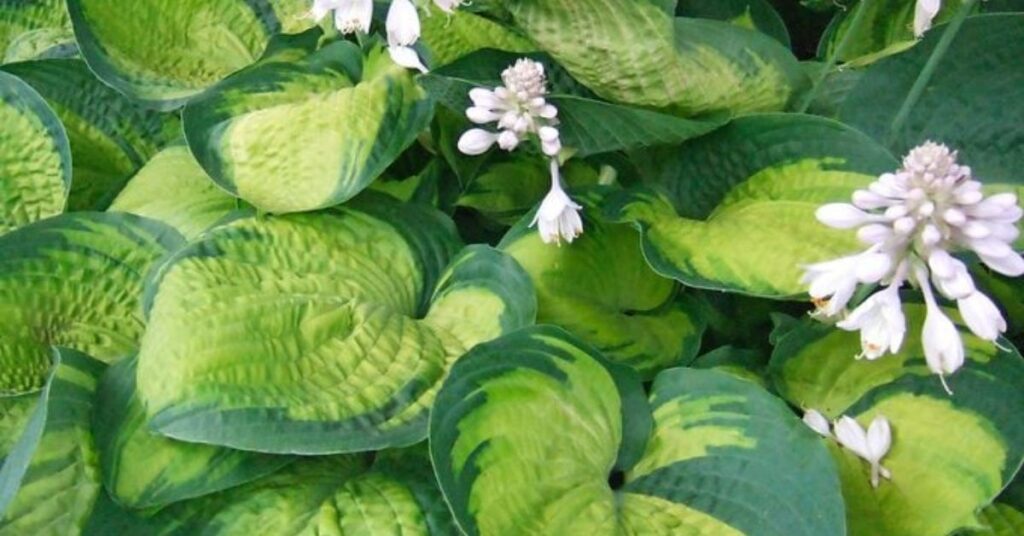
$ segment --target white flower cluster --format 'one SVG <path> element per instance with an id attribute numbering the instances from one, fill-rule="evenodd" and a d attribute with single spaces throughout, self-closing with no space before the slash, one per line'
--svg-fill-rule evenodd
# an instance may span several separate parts
<path id="1" fill-rule="evenodd" d="M 558 110 L 546 101 L 547 83 L 543 65 L 530 59 L 521 59 L 502 73 L 503 85 L 493 89 L 475 88 L 468 93 L 473 104 L 465 113 L 474 124 L 497 123 L 498 133 L 479 128 L 470 129 L 461 136 L 458 142 L 459 151 L 469 155 L 481 155 L 496 145 L 507 151 L 513 151 L 524 141 L 534 135 L 539 140 L 542 152 L 550 158 L 551 188 L 541 204 L 531 225 L 537 225 L 543 242 L 560 244 L 562 240 L 570 243 L 583 232 L 583 223 L 578 211 L 583 208 L 571 199 L 562 187 L 558 156 L 562 149 L 559 131 L 556 127 Z"/>
<path id="2" fill-rule="evenodd" d="M 898 172 L 884 174 L 865 190 L 855 191 L 852 204 L 827 204 L 816 211 L 819 221 L 838 229 L 857 229 L 858 238 L 869 246 L 863 253 L 807 266 L 804 279 L 823 316 L 839 316 L 860 284 L 881 284 L 886 286 L 867 299 L 836 326 L 849 331 L 861 331 L 862 357 L 875 360 L 888 352 L 897 352 L 902 344 L 906 328 L 898 289 L 906 282 L 917 285 L 923 294 L 927 309 L 922 341 L 929 369 L 939 375 L 947 391 L 944 375 L 954 373 L 964 362 L 964 347 L 958 330 L 939 305 L 932 284 L 944 298 L 955 301 L 965 325 L 979 338 L 995 342 L 1007 325 L 996 305 L 976 288 L 966 265 L 951 254 L 960 251 L 971 251 L 992 270 L 1008 276 L 1024 275 L 1024 260 L 1011 246 L 1019 234 L 1016 224 L 1023 214 L 1014 194 L 983 195 L 980 182 L 973 180 L 970 168 L 956 163 L 957 154 L 944 145 L 928 142 L 910 151 Z"/>
<path id="3" fill-rule="evenodd" d="M 835 440 L 841 445 L 869 463 L 871 467 L 871 473 L 870 480 L 873 487 L 877 488 L 880 482 L 880 478 L 891 479 L 891 472 L 881 464 L 881 460 L 889 452 L 891 445 L 891 428 L 888 419 L 880 415 L 875 417 L 866 431 L 857 421 L 848 416 L 843 416 L 831 426 L 827 419 L 818 411 L 810 409 L 805 412 L 803 419 L 804 423 L 821 436 Z"/>
<path id="4" fill-rule="evenodd" d="M 420 37 L 421 27 L 418 10 L 411 0 L 392 0 L 386 19 L 386 28 L 389 52 L 392 59 L 397 64 L 407 68 L 415 68 L 422 72 L 428 71 L 412 47 Z M 369 33 L 373 14 L 373 0 L 314 0 L 310 15 L 316 22 L 320 21 L 333 11 L 335 25 L 339 32 L 347 34 L 359 32 Z M 443 11 L 450 14 L 466 0 L 433 0 L 434 4 Z"/>

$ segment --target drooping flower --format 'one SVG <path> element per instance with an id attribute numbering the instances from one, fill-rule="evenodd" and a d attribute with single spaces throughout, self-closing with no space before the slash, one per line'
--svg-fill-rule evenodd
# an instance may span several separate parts
<path id="1" fill-rule="evenodd" d="M 493 138 L 503 150 L 512 151 L 532 135 L 539 139 L 542 151 L 549 156 L 556 156 L 562 148 L 557 125 L 557 109 L 546 101 L 547 83 L 543 65 L 530 59 L 521 59 L 502 73 L 503 85 L 493 89 L 475 88 L 468 93 L 474 105 L 466 110 L 466 116 L 478 126 L 496 122 L 499 133 Z M 462 136 L 468 140 L 460 140 L 459 146 L 473 147 L 480 146 L 471 142 L 486 139 L 481 133 L 482 129 L 472 129 Z"/>
<path id="2" fill-rule="evenodd" d="M 386 19 L 386 28 L 389 54 L 395 63 L 406 68 L 414 68 L 424 73 L 428 71 L 420 59 L 418 53 L 412 47 L 420 37 L 421 31 L 421 25 L 416 6 L 409 0 L 392 0 Z"/>
<path id="3" fill-rule="evenodd" d="M 917 0 L 915 5 L 914 30 L 914 35 L 918 38 L 922 37 L 924 33 L 930 29 L 933 21 L 941 9 L 941 0 Z"/>
<path id="4" fill-rule="evenodd" d="M 905 321 L 898 292 L 905 282 L 919 287 L 924 295 L 928 311 L 922 341 L 930 369 L 940 376 L 945 387 L 945 376 L 956 371 L 965 362 L 962 339 L 952 321 L 943 312 L 933 288 L 944 298 L 957 302 L 967 328 L 984 340 L 995 341 L 1006 329 L 1006 322 L 993 302 L 977 290 L 966 264 L 952 254 L 970 251 L 994 271 L 1010 276 L 1024 275 L 1024 258 L 1011 248 L 1019 233 L 1015 223 L 1024 215 L 1014 194 L 998 194 L 985 198 L 969 167 L 957 164 L 957 154 L 944 145 L 928 142 L 909 151 L 900 170 L 882 175 L 866 189 L 854 192 L 851 204 L 834 203 L 822 206 L 816 214 L 821 222 L 838 229 L 857 229 L 857 237 L 869 247 L 862 253 L 806 266 L 804 280 L 824 316 L 840 316 L 859 284 L 879 284 L 885 287 L 867 299 L 836 327 L 861 333 L 862 351 L 859 357 L 874 359 L 899 350 L 905 336 Z"/>
<path id="5" fill-rule="evenodd" d="M 815 432 L 824 437 L 828 438 L 832 438 L 833 436 L 830 430 L 830 424 L 823 414 L 816 410 L 812 409 L 806 410 L 802 419 L 805 424 Z"/>
<path id="6" fill-rule="evenodd" d="M 891 446 L 891 430 L 889 421 L 884 417 L 880 415 L 875 417 L 869 426 L 866 432 L 856 420 L 848 416 L 843 416 L 835 422 L 834 427 L 835 436 L 839 444 L 871 464 L 871 473 L 870 480 L 873 487 L 877 488 L 880 482 L 880 477 L 891 479 L 891 472 L 881 464 L 881 460 L 888 452 Z"/>
<path id="7" fill-rule="evenodd" d="M 537 226 L 543 242 L 560 244 L 563 239 L 570 244 L 583 232 L 582 220 L 578 212 L 583 208 L 574 202 L 562 189 L 558 161 L 552 158 L 550 165 L 551 179 L 551 188 L 538 209 L 530 226 Z"/>
<path id="8" fill-rule="evenodd" d="M 446 13 L 450 14 L 454 13 L 454 10 L 466 2 L 466 0 L 434 0 L 434 4 L 440 9 Z"/>
<path id="9" fill-rule="evenodd" d="M 343 34 L 350 34 L 359 31 L 365 33 L 369 32 L 372 20 L 373 10 L 373 0 L 315 0 L 309 15 L 318 23 L 333 10 L 334 14 L 334 20 L 337 30 Z"/>

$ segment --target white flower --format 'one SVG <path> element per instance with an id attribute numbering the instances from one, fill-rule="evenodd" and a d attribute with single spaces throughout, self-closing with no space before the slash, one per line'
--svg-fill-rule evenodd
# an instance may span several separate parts
<path id="1" fill-rule="evenodd" d="M 466 2 L 466 0 L 434 0 L 434 4 L 440 9 L 445 12 L 449 14 L 453 13 L 455 9 Z"/>
<path id="2" fill-rule="evenodd" d="M 502 73 L 503 85 L 493 89 L 475 88 L 468 93 L 474 105 L 466 110 L 466 115 L 473 123 L 481 125 L 495 123 L 499 132 L 496 140 L 503 150 L 512 151 L 533 134 L 538 139 L 543 153 L 553 158 L 562 150 L 559 132 L 555 126 L 557 122 L 557 109 L 546 101 L 547 84 L 543 65 L 530 59 L 521 59 Z"/>
<path id="3" fill-rule="evenodd" d="M 542 240 L 546 243 L 555 243 L 560 244 L 562 239 L 570 243 L 582 233 L 583 229 L 582 221 L 578 212 L 582 207 L 572 201 L 562 188 L 557 160 L 552 159 L 550 164 L 551 176 L 551 189 L 542 202 L 530 226 L 537 225 Z"/>
<path id="4" fill-rule="evenodd" d="M 906 331 L 897 290 L 913 275 L 912 281 L 923 291 L 929 309 L 922 340 L 929 366 L 945 382 L 944 375 L 954 373 L 965 361 L 962 340 L 951 320 L 942 311 L 932 287 L 944 298 L 957 301 L 967 327 L 983 340 L 995 341 L 1007 326 L 995 303 L 979 293 L 965 263 L 953 256 L 958 252 L 972 252 L 991 269 L 1008 276 L 1024 275 L 1024 258 L 1011 247 L 1019 234 L 1016 224 L 1024 214 L 1014 194 L 998 194 L 986 198 L 969 167 L 958 164 L 957 153 L 940 144 L 928 142 L 908 152 L 899 171 L 883 174 L 866 189 L 853 193 L 852 204 L 834 203 L 821 206 L 815 215 L 821 222 L 838 229 L 857 229 L 857 237 L 869 247 L 862 253 L 807 266 L 803 280 L 822 313 L 830 317 L 841 313 L 860 284 L 879 284 L 886 287 L 870 297 L 837 327 L 861 331 L 862 357 L 874 359 L 900 348 Z"/>
<path id="5" fill-rule="evenodd" d="M 458 141 L 458 147 L 461 152 L 468 155 L 479 155 L 484 153 L 490 149 L 498 139 L 498 135 L 482 129 L 477 128 L 466 131 Z"/>
<path id="6" fill-rule="evenodd" d="M 333 10 L 335 27 L 343 34 L 348 34 L 360 31 L 368 34 L 372 20 L 373 8 L 373 0 L 315 0 L 309 14 L 315 21 L 319 22 Z"/>
<path id="7" fill-rule="evenodd" d="M 898 291 L 899 287 L 892 285 L 868 298 L 844 320 L 837 323 L 837 327 L 849 331 L 860 331 L 862 351 L 858 358 L 862 357 L 872 360 L 879 358 L 888 351 L 894 353 L 898 352 L 905 336 L 906 324 Z"/>
<path id="8" fill-rule="evenodd" d="M 830 425 L 827 419 L 819 411 L 812 409 L 806 410 L 802 419 L 805 424 L 815 432 L 824 437 L 828 438 L 832 438 L 833 436 L 830 430 Z"/>
<path id="9" fill-rule="evenodd" d="M 395 63 L 406 68 L 414 68 L 424 73 L 428 71 L 420 59 L 417 52 L 411 47 L 420 37 L 421 25 L 416 6 L 409 0 L 392 0 L 386 19 L 386 28 L 389 54 Z"/>
<path id="10" fill-rule="evenodd" d="M 835 436 L 841 445 L 871 464 L 871 485 L 877 488 L 881 477 L 891 479 L 891 472 L 881 465 L 881 460 L 888 452 L 891 446 L 891 431 L 889 422 L 885 417 L 878 415 L 871 423 L 866 432 L 857 421 L 847 416 L 843 416 L 835 422 L 834 427 Z"/>
<path id="11" fill-rule="evenodd" d="M 932 22 L 939 12 L 941 8 L 941 0 L 917 0 L 915 8 L 914 27 L 914 36 L 920 38 L 925 32 L 931 28 Z"/>

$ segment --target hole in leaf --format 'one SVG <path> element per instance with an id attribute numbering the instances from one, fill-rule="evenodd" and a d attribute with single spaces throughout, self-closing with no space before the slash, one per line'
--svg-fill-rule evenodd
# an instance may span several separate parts
<path id="1" fill-rule="evenodd" d="M 618 490 L 624 485 L 625 475 L 623 471 L 619 470 L 613 470 L 610 474 L 608 479 L 608 483 L 610 487 L 614 490 Z"/>

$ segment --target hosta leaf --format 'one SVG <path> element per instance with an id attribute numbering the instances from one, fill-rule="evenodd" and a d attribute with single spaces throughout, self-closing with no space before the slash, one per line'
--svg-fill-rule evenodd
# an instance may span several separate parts
<path id="1" fill-rule="evenodd" d="M 157 432 L 179 439 L 275 453 L 322 453 L 358 451 L 416 443 L 425 437 L 426 413 L 450 363 L 473 345 L 533 321 L 535 304 L 528 277 L 511 259 L 485 246 L 472 247 L 452 260 L 459 243 L 451 223 L 441 213 L 415 205 L 403 205 L 385 196 L 367 194 L 341 207 L 318 213 L 243 219 L 213 229 L 174 256 L 154 282 L 149 324 L 139 356 L 138 387 Z"/>
<path id="2" fill-rule="evenodd" d="M 188 238 L 193 238 L 225 217 L 239 207 L 239 201 L 219 188 L 198 164 L 185 144 L 176 144 L 165 149 L 156 155 L 132 178 L 111 204 L 108 211 L 125 212 L 158 220 L 170 225 Z"/>
<path id="3" fill-rule="evenodd" d="M 946 144 L 959 151 L 961 161 L 972 167 L 975 175 L 987 184 L 1000 183 L 1020 188 L 1024 178 L 1020 171 L 1024 163 L 1024 133 L 1013 118 L 1024 117 L 1024 65 L 1019 59 L 1024 56 L 1024 14 L 976 15 L 967 19 L 910 114 L 903 128 L 894 134 L 893 151 L 900 154 L 929 139 Z M 941 31 L 932 31 L 914 48 L 881 61 L 869 68 L 847 97 L 840 110 L 841 119 L 879 140 L 886 141 L 893 119 L 918 75 L 938 43 Z"/>
<path id="4" fill-rule="evenodd" d="M 832 449 L 840 468 L 851 535 L 894 535 L 947 534 L 957 529 L 976 525 L 975 512 L 993 500 L 1015 475 L 1024 460 L 1024 417 L 1018 409 L 1024 404 L 1024 359 L 1004 340 L 999 342 L 1008 351 L 963 332 L 968 363 L 946 379 L 955 394 L 947 395 L 938 380 L 926 367 L 920 337 L 924 306 L 906 306 L 909 328 L 900 353 L 874 361 L 853 359 L 860 350 L 859 336 L 807 320 L 780 338 L 771 361 L 772 376 L 780 393 L 796 406 L 816 409 L 833 418 L 846 413 L 866 425 L 877 415 L 884 415 L 891 423 L 894 440 L 882 464 L 892 472 L 892 479 L 873 489 L 869 483 L 868 466 L 848 451 Z"/>
<path id="5" fill-rule="evenodd" d="M 255 2 L 247 0 L 143 0 L 126 3 L 120 0 L 67 0 L 67 6 L 81 52 L 93 71 L 105 82 L 125 94 L 160 109 L 174 109 L 198 93 L 232 73 L 253 63 L 263 52 L 271 36 L 282 31 L 297 31 L 297 13 L 302 0 L 278 0 Z M 282 28 L 282 18 L 289 27 Z"/>
<path id="6" fill-rule="evenodd" d="M 28 395 L 0 397 L 0 462 L 5 458 L 21 434 L 30 418 L 39 398 L 37 394 L 26 394 Z"/>
<path id="7" fill-rule="evenodd" d="M 171 505 L 146 520 L 105 504 L 90 521 L 91 535 L 121 534 L 167 536 L 262 534 L 397 534 L 421 536 L 448 536 L 457 533 L 454 524 L 434 479 L 425 448 L 382 452 L 369 468 L 360 457 L 344 456 L 308 458 L 295 462 L 278 473 L 243 486 L 197 499 Z"/>
<path id="8" fill-rule="evenodd" d="M 130 215 L 79 213 L 60 216 L 41 221 L 0 237 L 0 318 L 5 319 L 0 325 L 0 393 L 5 395 L 35 390 L 42 386 L 50 363 L 50 346 L 55 345 L 75 348 L 103 361 L 112 361 L 132 353 L 143 330 L 143 322 L 140 304 L 144 275 L 152 264 L 180 244 L 181 237 L 171 229 L 157 222 Z"/>
<path id="9" fill-rule="evenodd" d="M 74 41 L 71 31 L 70 21 L 63 0 L 2 0 L 0 4 L 0 56 L 6 62 L 27 60 L 36 57 L 33 53 L 45 52 L 48 47 L 43 43 L 56 44 Z"/>
<path id="10" fill-rule="evenodd" d="M 66 349 L 55 349 L 53 370 L 25 429 L 0 468 L 0 536 L 39 535 L 68 536 L 80 533 L 101 490 L 99 470 L 96 451 L 90 431 L 93 413 L 93 396 L 104 365 L 81 353 Z"/>
<path id="11" fill-rule="evenodd" d="M 683 17 L 705 18 L 725 21 L 740 27 L 759 31 L 774 38 L 787 47 L 791 46 L 789 33 L 783 20 L 767 0 L 680 0 L 676 8 L 676 14 Z"/>
<path id="12" fill-rule="evenodd" d="M 476 348 L 456 364 L 438 397 L 431 419 L 431 453 L 440 484 L 461 528 L 467 535 L 512 533 L 581 535 L 734 534 L 824 535 L 845 533 L 837 478 L 826 450 L 784 404 L 753 384 L 715 372 L 686 369 L 667 369 L 656 378 L 648 407 L 638 378 L 624 367 L 608 363 L 597 352 L 556 327 L 527 328 Z"/>
<path id="13" fill-rule="evenodd" d="M 674 148 L 661 150 L 644 157 L 654 165 L 646 175 L 650 187 L 633 191 L 609 203 L 608 211 L 617 221 L 632 221 L 641 232 L 644 254 L 656 272 L 692 286 L 781 299 L 803 293 L 800 266 L 855 251 L 860 247 L 850 233 L 840 233 L 817 222 L 813 213 L 822 203 L 848 199 L 853 190 L 869 183 L 878 175 L 899 165 L 888 152 L 860 133 L 831 120 L 794 114 L 767 114 L 743 117 L 710 134 Z"/>
<path id="14" fill-rule="evenodd" d="M 413 142 L 430 120 L 433 105 L 406 70 L 393 63 L 384 49 L 374 49 L 365 60 L 356 45 L 344 41 L 334 43 L 298 61 L 270 59 L 232 76 L 191 102 L 183 114 L 187 142 L 201 165 L 222 188 L 264 210 L 275 213 L 314 210 L 344 202 L 364 189 Z"/>
<path id="15" fill-rule="evenodd" d="M 594 208 L 602 195 L 593 191 L 587 198 L 577 196 L 577 200 L 588 204 L 584 217 L 585 233 L 567 247 L 553 247 L 544 243 L 531 225 L 533 214 L 529 214 L 510 230 L 499 246 L 519 262 L 531 277 L 538 296 L 538 322 L 558 325 L 598 348 L 612 361 L 632 366 L 645 378 L 653 377 L 660 369 L 682 364 L 696 356 L 705 326 L 693 298 L 678 295 L 678 284 L 655 273 L 646 265 L 636 240 L 636 232 L 627 226 L 611 224 L 603 220 Z"/>
<path id="16" fill-rule="evenodd" d="M 602 97 L 616 102 L 668 109 L 681 114 L 692 115 L 715 111 L 741 112 L 781 110 L 805 80 L 795 58 L 777 41 L 763 34 L 714 20 L 674 18 L 650 2 L 630 0 L 582 0 L 571 2 L 556 0 L 523 0 L 508 6 L 519 26 L 582 83 Z"/>
<path id="17" fill-rule="evenodd" d="M 67 134 L 59 119 L 35 90 L 15 76 L 0 72 L 0 135 L 3 141 L 0 151 L 0 234 L 40 219 L 63 212 L 71 185 L 72 171 L 71 155 Z"/>
<path id="18" fill-rule="evenodd" d="M 822 57 L 835 53 L 840 40 L 847 39 L 842 55 L 838 57 L 840 61 L 851 61 L 866 57 L 878 57 L 898 52 L 914 44 L 915 38 L 913 28 L 916 0 L 876 0 L 856 2 L 851 9 L 838 11 L 836 17 L 821 44 L 820 51 Z M 947 22 L 961 8 L 962 0 L 942 1 L 940 11 L 932 23 L 938 25 Z M 852 22 L 858 11 L 865 10 L 859 28 L 852 28 Z"/>
<path id="19" fill-rule="evenodd" d="M 74 177 L 69 202 L 69 210 L 103 210 L 132 174 L 136 171 L 163 145 L 178 136 L 179 122 L 175 117 L 143 109 L 96 79 L 83 61 L 75 59 L 54 59 L 19 63 L 4 66 L 3 70 L 16 75 L 37 90 L 57 114 L 66 130 L 70 143 Z"/>
<path id="20" fill-rule="evenodd" d="M 990 536 L 1017 536 L 1024 533 L 1024 512 L 1008 504 L 995 503 L 982 510 L 979 514 L 979 520 L 984 528 L 969 531 L 965 534 L 984 534 Z"/>
<path id="21" fill-rule="evenodd" d="M 152 433 L 148 428 L 144 410 L 136 394 L 136 360 L 126 359 L 110 367 L 102 378 L 98 391 L 95 427 L 96 442 L 99 449 L 105 487 L 121 504 L 134 508 L 152 507 L 204 495 L 238 485 L 275 471 L 291 461 L 289 457 L 256 454 L 205 445 L 177 442 Z"/>
<path id="22" fill-rule="evenodd" d="M 494 49 L 519 53 L 533 52 L 537 50 L 535 45 L 524 36 L 499 23 L 463 9 L 456 11 L 449 15 L 431 5 L 427 16 L 421 17 L 422 31 L 420 42 L 429 53 L 432 68 L 440 67 L 468 54 L 481 49 Z"/>

